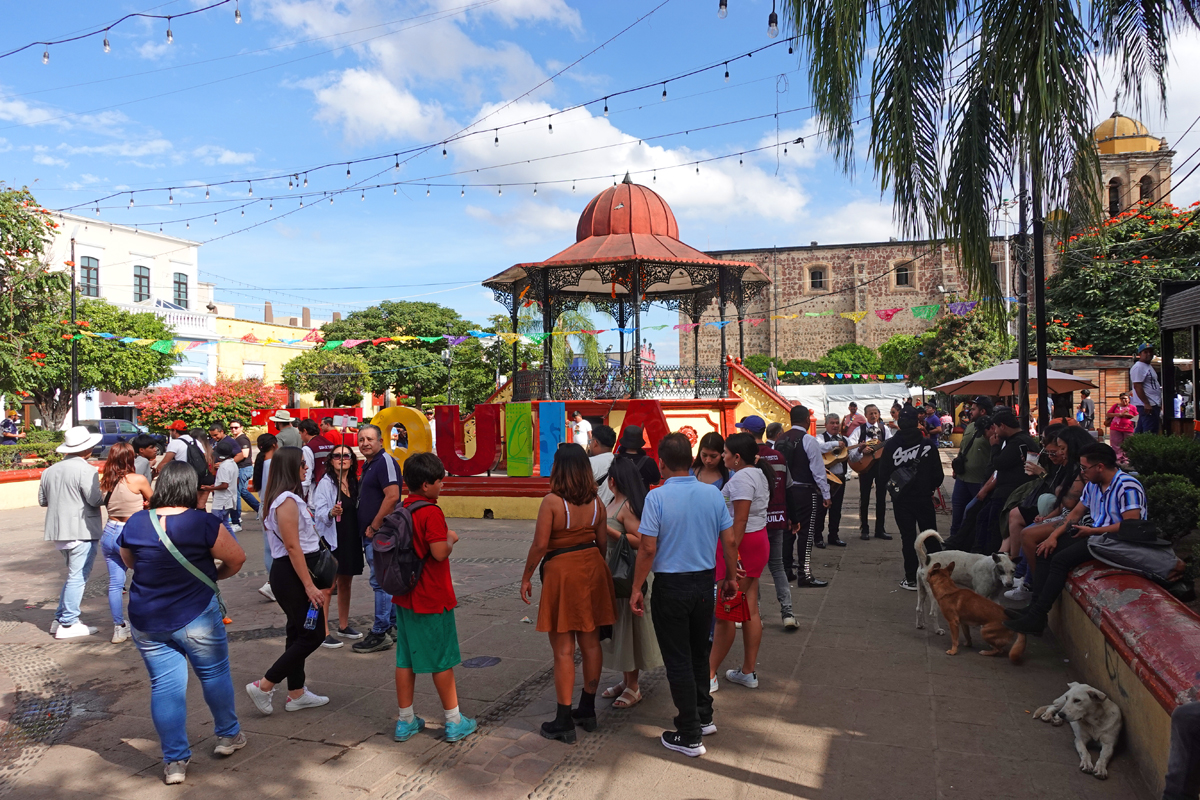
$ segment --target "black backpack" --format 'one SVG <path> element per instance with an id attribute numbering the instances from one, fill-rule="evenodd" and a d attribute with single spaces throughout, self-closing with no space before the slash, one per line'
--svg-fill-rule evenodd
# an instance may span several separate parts
<path id="1" fill-rule="evenodd" d="M 185 442 L 187 463 L 197 472 L 199 486 L 211 486 L 215 484 L 215 480 L 203 451 L 194 441 L 190 440 Z"/>
<path id="2" fill-rule="evenodd" d="M 424 560 L 415 550 L 413 512 L 433 504 L 427 501 L 417 501 L 406 507 L 401 505 L 386 517 L 370 542 L 374 552 L 375 574 L 379 586 L 386 592 L 394 596 L 408 595 L 417 584 L 423 570 Z"/>

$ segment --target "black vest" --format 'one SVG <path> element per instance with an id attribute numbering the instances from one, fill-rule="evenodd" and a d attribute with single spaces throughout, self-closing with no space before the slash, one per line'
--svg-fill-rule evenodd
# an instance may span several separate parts
<path id="1" fill-rule="evenodd" d="M 804 440 L 810 436 L 805 432 L 796 439 L 789 466 L 793 481 L 795 484 L 815 485 L 816 482 L 812 472 L 808 456 L 803 447 Z"/>

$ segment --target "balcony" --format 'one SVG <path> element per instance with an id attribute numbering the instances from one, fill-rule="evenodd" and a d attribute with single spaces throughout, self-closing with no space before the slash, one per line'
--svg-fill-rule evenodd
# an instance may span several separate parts
<path id="1" fill-rule="evenodd" d="M 165 301 L 155 300 L 132 304 L 116 302 L 116 306 L 129 313 L 153 313 L 160 317 L 173 331 L 175 336 L 180 338 L 209 339 L 216 339 L 215 315 L 188 311 Z"/>

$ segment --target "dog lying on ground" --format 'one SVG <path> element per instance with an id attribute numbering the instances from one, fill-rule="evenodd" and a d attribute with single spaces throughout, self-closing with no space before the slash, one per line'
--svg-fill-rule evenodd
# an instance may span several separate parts
<path id="1" fill-rule="evenodd" d="M 1080 759 L 1080 770 L 1089 773 L 1102 780 L 1107 778 L 1107 764 L 1111 757 L 1122 726 L 1122 715 L 1119 707 L 1102 692 L 1086 684 L 1071 682 L 1067 691 L 1050 705 L 1037 708 L 1033 718 L 1059 726 L 1068 721 L 1074 733 L 1074 744 Z M 1097 741 L 1101 747 L 1101 752 L 1093 765 L 1087 746 L 1090 741 Z"/>
<path id="2" fill-rule="evenodd" d="M 960 551 L 944 551 L 928 554 L 925 548 L 926 539 L 935 538 L 940 542 L 944 541 L 936 530 L 926 530 L 917 537 L 915 544 L 919 565 L 917 577 L 918 600 L 916 610 L 916 628 L 924 628 L 924 617 L 926 613 L 935 621 L 935 631 L 939 636 L 944 634 L 926 579 L 926 570 L 933 564 L 945 565 L 953 562 L 959 567 L 952 577 L 956 583 L 989 599 L 995 599 L 1006 589 L 1013 588 L 1015 565 L 1007 554 L 982 555 Z"/>
<path id="3" fill-rule="evenodd" d="M 956 584 L 952 577 L 957 563 L 953 562 L 946 565 L 934 564 L 928 568 L 926 576 L 930 590 L 947 622 L 952 641 L 947 655 L 954 655 L 959 651 L 960 627 L 966 646 L 972 647 L 970 625 L 981 625 L 981 636 L 993 648 L 979 653 L 986 656 L 998 656 L 1007 648 L 1010 661 L 1019 665 L 1026 646 L 1025 635 L 1015 633 L 1002 625 L 1006 617 L 1004 610 L 1000 605 Z"/>

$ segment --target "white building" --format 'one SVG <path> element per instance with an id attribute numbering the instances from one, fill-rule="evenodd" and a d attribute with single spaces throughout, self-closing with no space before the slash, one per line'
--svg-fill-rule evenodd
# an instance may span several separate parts
<path id="1" fill-rule="evenodd" d="M 175 377 L 164 384 L 195 377 L 212 383 L 217 375 L 217 331 L 213 284 L 201 282 L 197 274 L 200 243 L 72 214 L 58 213 L 51 215 L 60 226 L 48 251 L 52 268 L 70 269 L 64 264 L 71 260 L 71 244 L 74 239 L 77 293 L 80 298 L 100 298 L 133 313 L 150 312 L 159 315 L 174 332 L 173 339 L 205 343 L 184 353 L 184 360 L 174 367 Z M 91 393 L 81 397 L 79 418 L 130 417 L 120 407 L 128 405 L 128 400 L 103 393 Z"/>

